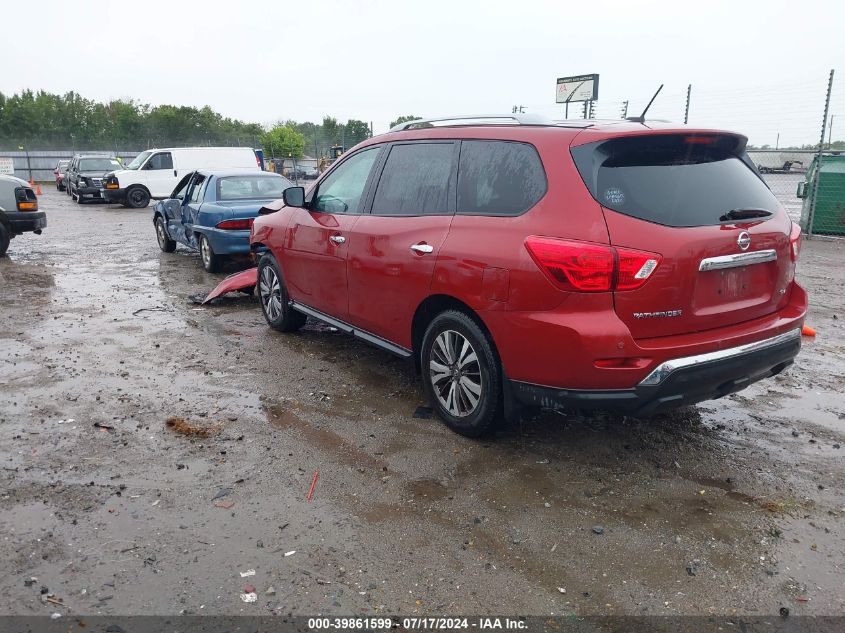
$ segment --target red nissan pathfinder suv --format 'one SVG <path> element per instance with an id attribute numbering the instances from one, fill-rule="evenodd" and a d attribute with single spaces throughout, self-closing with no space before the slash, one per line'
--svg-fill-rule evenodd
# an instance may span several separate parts
<path id="1" fill-rule="evenodd" d="M 295 331 L 311 316 L 416 362 L 433 407 L 450 428 L 469 437 L 488 432 L 499 415 L 521 405 L 613 409 L 643 415 L 730 394 L 788 367 L 798 352 L 808 295 L 794 280 L 801 235 L 745 153 L 746 137 L 733 133 L 635 122 L 551 121 L 527 115 L 411 121 L 355 146 L 308 190 L 292 186 L 255 221 L 250 238 L 253 251 L 259 254 L 258 289 L 265 319 L 277 331 Z"/>

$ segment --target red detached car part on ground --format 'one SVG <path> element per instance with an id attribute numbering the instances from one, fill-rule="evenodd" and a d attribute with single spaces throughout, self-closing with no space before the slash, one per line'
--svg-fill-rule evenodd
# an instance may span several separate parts
<path id="1" fill-rule="evenodd" d="M 733 133 L 628 122 L 549 122 L 517 115 L 493 119 L 406 123 L 349 151 L 308 191 L 294 187 L 255 220 L 250 239 L 259 259 L 258 290 L 267 323 L 283 332 L 299 329 L 308 314 L 418 363 L 432 405 L 451 428 L 469 436 L 489 431 L 501 410 L 518 404 L 616 409 L 644 415 L 725 395 L 785 369 L 798 352 L 808 296 L 794 279 L 801 236 L 745 154 L 746 138 Z"/>
<path id="2" fill-rule="evenodd" d="M 253 267 L 237 273 L 228 276 L 221 282 L 203 299 L 202 304 L 205 304 L 218 297 L 229 292 L 238 291 L 244 291 L 249 292 L 257 285 L 257 268 Z"/>

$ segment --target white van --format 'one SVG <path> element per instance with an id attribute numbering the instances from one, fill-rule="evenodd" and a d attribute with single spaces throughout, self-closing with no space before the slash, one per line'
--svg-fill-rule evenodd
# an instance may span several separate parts
<path id="1" fill-rule="evenodd" d="M 152 149 L 143 152 L 123 169 L 107 174 L 103 180 L 103 197 L 110 202 L 121 202 L 125 207 L 136 208 L 146 207 L 152 198 L 167 198 L 181 179 L 186 174 L 196 170 L 238 169 L 253 170 L 262 170 L 261 162 L 254 149 L 246 147 L 191 147 L 187 148 L 174 148 Z"/>

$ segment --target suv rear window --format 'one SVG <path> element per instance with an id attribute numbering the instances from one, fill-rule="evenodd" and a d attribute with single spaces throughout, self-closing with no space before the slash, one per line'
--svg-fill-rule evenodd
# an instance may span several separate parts
<path id="1" fill-rule="evenodd" d="M 514 216 L 523 213 L 535 205 L 545 194 L 547 185 L 544 169 L 535 148 L 527 143 L 503 141 L 472 140 L 462 142 L 458 178 L 457 213 L 473 215 Z"/>
<path id="2" fill-rule="evenodd" d="M 581 176 L 594 198 L 604 207 L 633 217 L 668 226 L 685 227 L 721 224 L 732 210 L 759 210 L 773 214 L 780 206 L 776 198 L 758 175 L 744 151 L 742 138 L 722 135 L 652 135 L 612 139 L 573 148 L 572 154 Z"/>

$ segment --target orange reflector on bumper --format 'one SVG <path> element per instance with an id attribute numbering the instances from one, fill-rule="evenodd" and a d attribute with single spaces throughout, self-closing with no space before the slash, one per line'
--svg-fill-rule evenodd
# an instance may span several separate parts
<path id="1" fill-rule="evenodd" d="M 38 202 L 18 202 L 17 204 L 19 211 L 38 211 Z"/>

